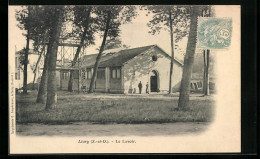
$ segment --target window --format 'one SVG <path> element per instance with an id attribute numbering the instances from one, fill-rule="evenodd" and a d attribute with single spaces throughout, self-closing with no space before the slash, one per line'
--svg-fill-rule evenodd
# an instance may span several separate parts
<path id="1" fill-rule="evenodd" d="M 157 56 L 155 55 L 153 55 L 152 58 L 153 61 L 157 61 Z"/>
<path id="2" fill-rule="evenodd" d="M 116 77 L 116 69 L 112 70 L 112 78 L 115 79 Z"/>
<path id="3" fill-rule="evenodd" d="M 67 80 L 65 79 L 69 79 L 69 72 L 63 72 L 62 75 L 62 79 Z"/>
<path id="4" fill-rule="evenodd" d="M 115 69 L 112 69 L 112 79 L 120 79 L 121 77 L 121 69 L 117 68 L 113 68 Z"/>
<path id="5" fill-rule="evenodd" d="M 20 70 L 18 70 L 18 80 L 20 80 Z"/>
<path id="6" fill-rule="evenodd" d="M 121 75 L 120 69 L 117 69 L 117 78 L 120 79 Z"/>
<path id="7" fill-rule="evenodd" d="M 87 69 L 87 79 L 91 79 L 92 78 L 92 74 L 91 69 Z"/>
<path id="8" fill-rule="evenodd" d="M 103 70 L 98 70 L 97 73 L 97 79 L 105 79 L 105 70 L 101 69 Z"/>
<path id="9" fill-rule="evenodd" d="M 18 70 L 15 74 L 15 80 L 20 80 L 20 70 L 18 68 Z"/>

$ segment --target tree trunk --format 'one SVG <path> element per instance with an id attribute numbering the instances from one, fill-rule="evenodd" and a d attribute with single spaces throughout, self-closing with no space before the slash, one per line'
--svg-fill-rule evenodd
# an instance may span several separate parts
<path id="1" fill-rule="evenodd" d="M 23 88 L 23 93 L 27 94 L 27 71 L 28 61 L 29 47 L 29 33 L 30 35 L 29 28 L 27 32 L 27 37 L 26 48 L 24 58 L 24 70 L 23 75 L 24 73 Z"/>
<path id="2" fill-rule="evenodd" d="M 205 94 L 206 86 L 206 66 L 207 68 L 206 59 L 206 54 L 204 49 L 203 51 L 203 56 L 204 64 L 203 77 L 203 94 Z"/>
<path id="3" fill-rule="evenodd" d="M 109 11 L 106 23 L 106 28 L 104 34 L 102 43 L 100 48 L 99 53 L 96 59 L 96 62 L 95 62 L 93 75 L 91 79 L 91 81 L 89 89 L 89 93 L 93 93 L 94 91 L 94 86 L 96 79 L 98 67 L 101 56 L 104 49 L 107 36 L 109 28 L 110 21 L 111 17 L 111 13 Z"/>
<path id="4" fill-rule="evenodd" d="M 92 8 L 89 8 L 89 9 L 86 16 L 87 17 L 86 22 L 86 26 L 84 27 L 84 31 L 82 35 L 80 43 L 82 45 L 78 46 L 76 53 L 72 62 L 72 67 L 75 66 L 76 63 L 80 52 L 85 40 L 88 28 L 90 15 Z M 73 79 L 74 70 L 71 70 L 70 73 L 70 77 L 68 85 L 68 91 L 72 92 L 73 90 L 73 81 L 74 77 Z"/>
<path id="5" fill-rule="evenodd" d="M 58 43 L 61 31 L 62 19 L 63 14 L 64 12 L 64 8 L 55 8 L 54 21 L 53 27 L 51 30 L 49 43 L 48 47 L 49 58 L 47 62 L 48 66 L 48 70 L 47 89 L 47 93 L 46 110 L 50 109 L 54 109 L 56 107 L 57 99 L 56 88 L 57 90 L 56 79 L 56 65 L 57 57 Z"/>
<path id="6" fill-rule="evenodd" d="M 73 85 L 74 77 L 73 79 L 74 70 L 70 70 L 70 78 L 68 84 L 68 91 L 72 92 L 73 90 Z"/>
<path id="7" fill-rule="evenodd" d="M 209 86 L 209 65 L 210 61 L 209 58 L 210 50 L 207 50 L 207 61 L 206 59 L 207 63 L 206 65 L 206 69 L 205 73 L 206 71 L 205 78 L 205 87 L 206 85 L 205 90 L 205 94 L 203 95 L 210 95 Z"/>
<path id="8" fill-rule="evenodd" d="M 206 77 L 206 86 L 205 95 L 210 95 L 209 82 L 210 81 L 209 78 L 209 73 L 210 59 L 210 51 L 208 48 L 207 53 L 207 62 Z M 208 16 L 210 17 L 215 16 L 213 15 L 216 13 L 212 12 L 212 8 L 213 7 L 209 6 L 209 15 Z"/>
<path id="9" fill-rule="evenodd" d="M 205 50 L 203 50 L 204 65 L 204 69 L 203 84 L 203 91 L 204 95 L 210 95 L 209 86 L 209 74 L 208 69 L 209 71 L 209 66 L 210 62 L 209 57 L 210 50 L 207 50 L 207 54 L 206 55 Z M 202 15 L 203 17 L 207 16 L 210 17 L 211 15 L 211 8 L 210 6 L 208 7 L 204 10 L 204 14 L 202 11 Z"/>
<path id="10" fill-rule="evenodd" d="M 72 92 L 73 90 L 73 82 L 74 78 L 73 73 L 74 75 L 74 70 L 70 70 L 70 77 L 68 85 L 68 91 Z M 78 46 L 76 53 L 72 62 L 72 67 L 75 66 L 76 63 L 78 59 L 79 54 L 81 50 L 82 46 L 80 46 L 82 45 Z M 81 43 L 79 44 L 84 44 L 85 37 L 86 35 L 86 30 L 88 29 L 85 29 L 83 34 L 81 38 Z"/>
<path id="11" fill-rule="evenodd" d="M 34 72 L 33 86 L 33 90 L 36 88 L 34 87 L 36 76 L 37 72 L 36 72 L 40 61 L 45 48 L 45 45 L 44 45 L 41 51 L 40 56 L 39 56 L 35 66 L 35 68 L 33 72 Z"/>
<path id="12" fill-rule="evenodd" d="M 45 54 L 44 64 L 41 80 L 40 84 L 37 98 L 36 102 L 39 103 L 45 103 L 46 99 L 47 87 L 48 71 L 48 66 L 49 54 L 50 50 L 49 52 L 50 47 L 48 45 L 46 56 Z"/>
<path id="13" fill-rule="evenodd" d="M 172 92 L 172 76 L 173 70 L 174 54 L 174 43 L 173 36 L 172 21 L 172 17 L 171 19 L 172 15 L 170 8 L 169 10 L 169 14 L 170 28 L 171 44 L 171 54 L 172 52 L 171 57 L 170 70 L 169 85 L 169 94 L 173 93 Z"/>
<path id="14" fill-rule="evenodd" d="M 35 85 L 36 73 L 34 73 L 33 84 L 33 86 L 32 90 L 35 90 L 35 86 L 34 85 Z"/>
<path id="15" fill-rule="evenodd" d="M 184 61 L 184 65 L 181 83 L 181 87 L 178 105 L 178 108 L 184 109 L 182 108 L 188 108 L 189 104 L 190 86 L 191 76 L 193 63 L 194 61 L 194 56 L 196 47 L 197 29 L 197 17 L 199 16 L 200 12 L 200 7 L 196 6 L 191 6 L 190 9 L 190 30 L 188 38 L 188 42 L 185 56 Z"/>

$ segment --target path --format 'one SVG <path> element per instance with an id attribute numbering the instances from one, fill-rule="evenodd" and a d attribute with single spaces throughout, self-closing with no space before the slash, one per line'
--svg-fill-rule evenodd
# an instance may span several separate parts
<path id="1" fill-rule="evenodd" d="M 161 135 L 165 136 L 176 135 L 183 135 L 188 133 L 191 134 L 197 134 L 209 127 L 210 123 L 202 122 L 204 123 L 192 122 L 179 122 L 175 123 L 153 124 L 94 124 L 86 122 L 74 122 L 74 123 L 63 125 L 58 125 L 38 124 L 34 123 L 24 124 L 17 124 L 17 135 L 29 136 L 33 135 L 34 136 L 48 135 L 49 136 L 55 135 L 62 136 L 116 136 L 128 136 L 132 135 L 141 136 L 156 136 Z"/>

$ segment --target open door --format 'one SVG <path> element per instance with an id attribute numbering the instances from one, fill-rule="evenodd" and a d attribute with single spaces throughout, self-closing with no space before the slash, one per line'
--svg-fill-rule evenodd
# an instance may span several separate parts
<path id="1" fill-rule="evenodd" d="M 153 70 L 152 73 L 153 73 L 150 77 L 150 88 L 151 90 L 149 91 L 154 92 L 158 92 L 159 88 L 158 90 L 158 73 L 157 72 Z"/>

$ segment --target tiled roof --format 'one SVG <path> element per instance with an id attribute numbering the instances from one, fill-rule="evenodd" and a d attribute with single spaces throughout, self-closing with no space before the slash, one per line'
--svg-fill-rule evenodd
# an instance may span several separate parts
<path id="1" fill-rule="evenodd" d="M 114 49 L 110 51 L 108 50 L 104 51 L 99 63 L 99 67 L 118 66 L 122 66 L 123 64 L 124 63 L 129 60 L 141 53 L 145 51 L 154 46 L 155 45 L 151 45 L 149 46 L 141 47 L 137 48 L 127 49 Z M 81 67 L 93 67 L 95 63 L 97 55 L 98 54 L 90 54 L 92 55 L 87 55 L 85 56 L 81 59 L 79 60 L 82 62 Z"/>
<path id="2" fill-rule="evenodd" d="M 126 62 L 130 60 L 136 56 L 140 54 L 153 47 L 157 47 L 158 48 L 169 58 L 171 57 L 160 48 L 156 45 L 150 45 L 148 46 L 140 47 L 136 48 L 126 49 L 114 49 L 110 51 L 108 50 L 104 51 L 99 63 L 99 67 L 119 66 L 121 66 Z M 81 64 L 80 65 L 81 67 L 85 67 L 89 68 L 94 66 L 96 60 L 97 54 L 89 54 L 91 55 L 87 55 L 80 59 Z M 181 65 L 184 65 L 181 63 L 175 59 L 175 61 Z M 79 66 L 76 63 L 75 67 Z"/>
<path id="3" fill-rule="evenodd" d="M 138 48 L 128 49 L 122 50 L 112 55 L 112 56 L 112 58 L 110 58 L 107 60 L 101 61 L 99 65 L 99 67 L 117 66 L 122 66 L 123 64 L 124 63 L 128 61 L 141 53 L 142 53 L 147 50 L 154 46 L 155 45 L 151 45 L 151 46 L 140 47 Z M 107 55 L 107 56 L 111 56 L 111 55 Z"/>

